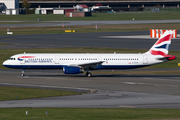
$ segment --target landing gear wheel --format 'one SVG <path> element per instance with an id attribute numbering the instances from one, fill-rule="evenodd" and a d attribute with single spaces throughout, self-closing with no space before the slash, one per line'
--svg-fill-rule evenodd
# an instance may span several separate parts
<path id="1" fill-rule="evenodd" d="M 87 72 L 86 75 L 88 77 L 92 77 L 92 74 L 89 72 Z"/>
<path id="2" fill-rule="evenodd" d="M 24 72 L 26 71 L 23 69 L 21 75 L 22 77 L 25 76 Z"/>
<path id="3" fill-rule="evenodd" d="M 22 73 L 21 75 L 22 77 L 26 75 Z"/>

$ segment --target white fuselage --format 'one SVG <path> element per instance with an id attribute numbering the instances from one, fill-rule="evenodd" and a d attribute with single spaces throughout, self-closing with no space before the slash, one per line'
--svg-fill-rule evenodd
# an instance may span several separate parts
<path id="1" fill-rule="evenodd" d="M 61 69 L 65 66 L 78 66 L 89 65 L 93 66 L 88 68 L 95 70 L 98 69 L 129 69 L 142 67 L 163 62 L 165 61 L 155 59 L 163 56 L 156 56 L 144 54 L 115 54 L 117 53 L 111 54 L 92 54 L 86 53 L 88 54 L 18 54 L 13 56 L 8 60 L 7 60 L 2 64 L 6 67 L 18 69 Z M 100 62 L 101 60 L 102 64 L 98 64 L 94 66 L 90 63 Z"/>

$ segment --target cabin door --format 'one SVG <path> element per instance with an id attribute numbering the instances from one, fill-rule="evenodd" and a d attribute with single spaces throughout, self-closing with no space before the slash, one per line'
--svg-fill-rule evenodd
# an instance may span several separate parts
<path id="1" fill-rule="evenodd" d="M 148 57 L 149 56 L 145 55 L 143 57 L 143 64 L 148 64 Z"/>
<path id="2" fill-rule="evenodd" d="M 55 56 L 54 57 L 54 62 L 55 64 L 59 64 L 59 56 L 57 55 Z"/>
<path id="3" fill-rule="evenodd" d="M 102 61 L 102 57 L 100 56 L 98 56 L 97 59 L 98 61 Z"/>

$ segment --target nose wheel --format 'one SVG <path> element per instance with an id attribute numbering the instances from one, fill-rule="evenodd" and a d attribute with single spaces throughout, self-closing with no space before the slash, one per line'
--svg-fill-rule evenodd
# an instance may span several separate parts
<path id="1" fill-rule="evenodd" d="M 87 77 L 92 77 L 91 71 L 90 73 L 89 70 L 86 74 Z"/>
<path id="2" fill-rule="evenodd" d="M 23 68 L 21 75 L 22 77 L 25 76 L 25 70 Z"/>

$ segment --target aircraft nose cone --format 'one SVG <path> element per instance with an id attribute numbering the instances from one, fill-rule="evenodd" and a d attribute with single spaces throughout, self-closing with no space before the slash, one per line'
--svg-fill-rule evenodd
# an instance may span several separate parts
<path id="1" fill-rule="evenodd" d="M 3 66 L 9 65 L 9 62 L 8 61 L 4 61 L 3 64 Z"/>

